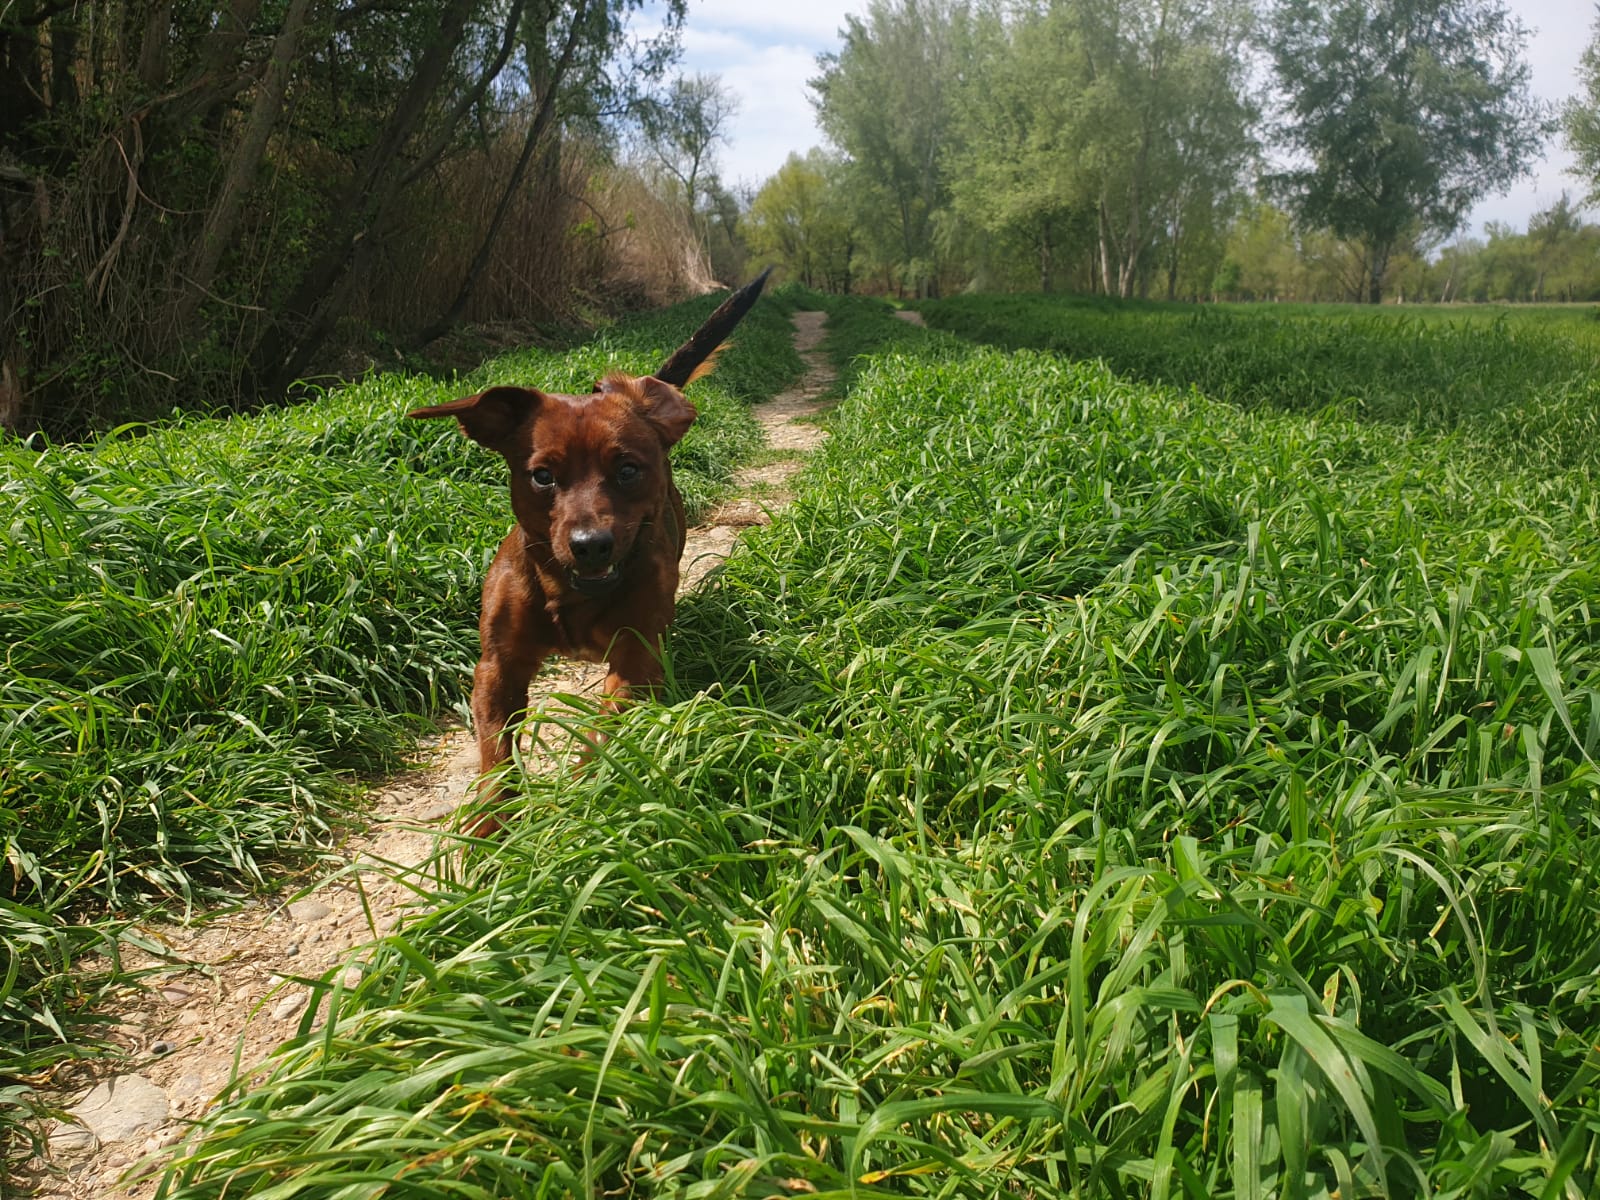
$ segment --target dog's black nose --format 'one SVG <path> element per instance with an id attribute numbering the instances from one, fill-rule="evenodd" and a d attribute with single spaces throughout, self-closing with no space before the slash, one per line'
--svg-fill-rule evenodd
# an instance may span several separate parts
<path id="1" fill-rule="evenodd" d="M 602 529 L 582 529 L 572 533 L 569 538 L 569 546 L 575 563 L 580 569 L 602 567 L 608 563 L 614 548 L 614 537 L 610 530 Z"/>

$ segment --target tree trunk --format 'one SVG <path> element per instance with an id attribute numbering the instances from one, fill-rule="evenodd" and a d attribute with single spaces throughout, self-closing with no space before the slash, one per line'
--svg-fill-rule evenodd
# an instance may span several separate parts
<path id="1" fill-rule="evenodd" d="M 1393 242 L 1373 244 L 1369 249 L 1369 256 L 1367 264 L 1368 275 L 1366 293 L 1366 302 L 1373 305 L 1382 304 L 1383 280 L 1392 251 Z"/>
<path id="2" fill-rule="evenodd" d="M 137 72 L 138 81 L 149 92 L 155 93 L 166 80 L 168 53 L 171 37 L 172 0 L 159 0 L 149 10 L 140 48 Z"/>
<path id="3" fill-rule="evenodd" d="M 361 241 L 382 218 L 403 184 L 403 176 L 396 168 L 401 150 L 416 131 L 459 46 L 465 26 L 476 6 L 476 0 L 451 0 L 441 15 L 439 34 L 430 41 L 391 116 L 334 205 L 326 227 L 330 231 L 283 306 L 279 321 L 266 332 L 251 354 L 251 368 L 257 382 L 271 388 L 285 387 L 302 373 L 331 330 L 336 316 L 329 302 L 336 283 L 345 275 Z"/>
<path id="4" fill-rule="evenodd" d="M 184 296 L 180 301 L 178 315 L 180 327 L 187 328 L 203 298 L 208 294 L 223 253 L 235 237 L 243 205 L 258 172 L 273 129 L 279 119 L 299 39 L 307 22 L 311 0 L 291 0 L 244 130 L 231 156 L 221 189 L 208 214 L 196 245 Z"/>
<path id="5" fill-rule="evenodd" d="M 556 62 L 546 71 L 540 72 L 530 63 L 530 77 L 538 88 L 537 108 L 531 120 L 522 150 L 491 219 L 489 227 L 457 294 L 444 314 L 419 335 L 418 345 L 425 345 L 441 336 L 461 317 L 473 292 L 492 259 L 494 245 L 504 224 L 534 153 L 552 124 L 561 87 L 571 63 L 579 38 L 580 25 L 587 9 L 587 0 L 581 0 L 574 10 L 567 40 Z"/>

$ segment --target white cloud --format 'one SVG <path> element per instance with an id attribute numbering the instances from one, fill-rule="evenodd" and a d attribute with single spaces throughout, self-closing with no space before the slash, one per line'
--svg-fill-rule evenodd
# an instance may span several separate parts
<path id="1" fill-rule="evenodd" d="M 768 0 L 690 0 L 686 25 L 722 30 L 735 30 L 747 34 L 753 42 L 760 44 L 782 41 L 816 44 L 835 41 L 848 13 L 862 13 L 866 7 L 866 0 L 807 0 L 791 3 L 773 3 Z"/>
<path id="2" fill-rule="evenodd" d="M 806 82 L 817 74 L 816 49 L 800 44 L 756 45 L 720 30 L 691 30 L 685 33 L 684 69 L 717 73 L 739 102 L 739 109 L 731 125 L 728 142 L 717 154 L 725 183 L 743 182 L 758 185 L 777 171 L 791 152 L 801 153 L 822 142 Z"/>

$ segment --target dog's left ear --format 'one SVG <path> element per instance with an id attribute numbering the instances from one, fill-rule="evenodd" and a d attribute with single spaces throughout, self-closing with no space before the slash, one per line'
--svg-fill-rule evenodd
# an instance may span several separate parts
<path id="1" fill-rule="evenodd" d="M 464 433 L 491 450 L 502 451 L 515 433 L 542 399 L 542 394 L 535 389 L 511 386 L 496 386 L 474 395 L 443 404 L 411 410 L 406 416 L 420 419 L 456 417 Z"/>
<path id="2" fill-rule="evenodd" d="M 652 376 L 637 379 L 638 396 L 637 405 L 641 413 L 659 432 L 664 446 L 671 447 L 685 435 L 697 416 L 697 410 L 676 388 Z"/>

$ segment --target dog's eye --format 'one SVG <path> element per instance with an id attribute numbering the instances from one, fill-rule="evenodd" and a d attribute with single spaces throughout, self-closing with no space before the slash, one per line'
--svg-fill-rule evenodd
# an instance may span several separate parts
<path id="1" fill-rule="evenodd" d="M 624 463 L 617 469 L 616 476 L 619 482 L 626 484 L 637 480 L 641 473 L 641 469 L 638 465 L 631 463 Z"/>
<path id="2" fill-rule="evenodd" d="M 533 482 L 537 487 L 546 488 L 554 486 L 555 478 L 553 472 L 547 467 L 541 466 L 533 469 L 530 473 Z"/>

